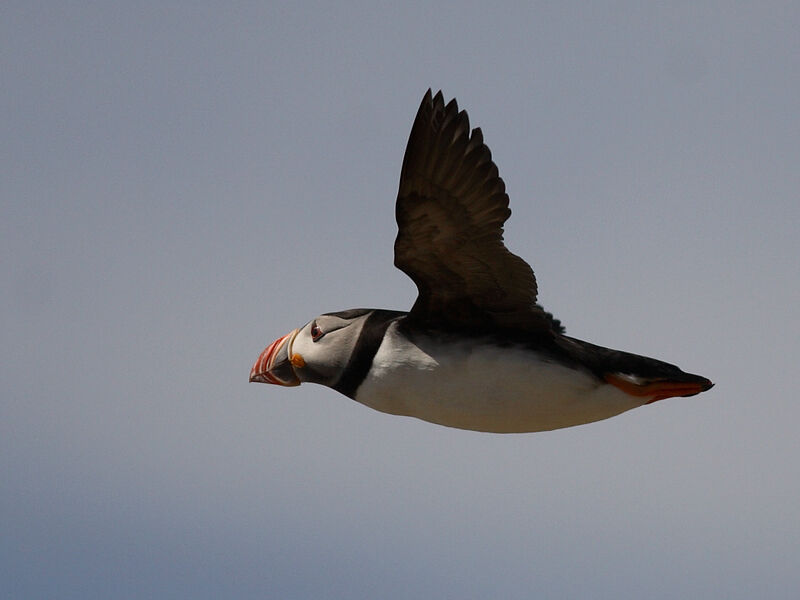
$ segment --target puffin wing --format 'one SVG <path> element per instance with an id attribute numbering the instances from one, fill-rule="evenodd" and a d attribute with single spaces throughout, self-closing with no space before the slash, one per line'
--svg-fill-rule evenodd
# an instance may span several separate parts
<path id="1" fill-rule="evenodd" d="M 408 317 L 416 322 L 451 329 L 480 331 L 501 329 L 535 333 L 561 330 L 560 323 L 536 304 L 537 286 L 533 270 L 524 260 L 508 251 L 503 242 L 503 225 L 511 213 L 504 183 L 478 128 L 471 130 L 466 111 L 459 111 L 455 98 L 445 105 L 441 91 L 432 97 L 430 88 L 422 101 L 411 131 L 402 166 L 396 209 L 398 232 L 395 244 L 395 265 L 416 283 L 419 295 Z"/>

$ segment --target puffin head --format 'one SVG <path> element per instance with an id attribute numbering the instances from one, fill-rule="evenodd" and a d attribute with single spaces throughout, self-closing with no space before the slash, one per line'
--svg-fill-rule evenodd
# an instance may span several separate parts
<path id="1" fill-rule="evenodd" d="M 366 320 L 373 311 L 369 309 L 353 309 L 344 311 L 322 314 L 301 327 L 279 338 L 264 349 L 251 369 L 249 381 L 287 386 L 296 386 L 303 382 L 311 382 L 333 387 L 338 381 L 354 350 L 361 331 Z"/>

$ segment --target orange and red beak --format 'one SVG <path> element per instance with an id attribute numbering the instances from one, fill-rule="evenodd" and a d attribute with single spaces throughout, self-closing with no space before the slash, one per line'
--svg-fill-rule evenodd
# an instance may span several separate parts
<path id="1" fill-rule="evenodd" d="M 262 352 L 251 369 L 249 382 L 269 383 L 286 386 L 297 386 L 301 383 L 295 372 L 292 361 L 291 346 L 299 330 L 295 329 L 288 334 L 276 340 Z"/>

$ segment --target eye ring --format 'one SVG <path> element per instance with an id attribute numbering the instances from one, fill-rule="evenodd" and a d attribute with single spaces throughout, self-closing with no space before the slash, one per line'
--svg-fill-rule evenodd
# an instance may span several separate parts
<path id="1" fill-rule="evenodd" d="M 316 342 L 324 336 L 324 332 L 320 329 L 316 322 L 314 322 L 311 327 L 310 333 L 312 338 L 312 342 Z"/>

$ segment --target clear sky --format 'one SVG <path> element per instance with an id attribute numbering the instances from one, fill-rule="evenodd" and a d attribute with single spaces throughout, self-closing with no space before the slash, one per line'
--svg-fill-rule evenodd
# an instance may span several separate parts
<path id="1" fill-rule="evenodd" d="M 800 593 L 800 402 L 797 382 L 800 345 L 800 4 L 787 2 L 262 3 L 49 3 L 9 1 L 0 8 L 0 380 L 0 597 L 5 598 L 790 598 Z M 504 436 L 460 431 L 375 412 L 322 387 L 281 388 L 247 383 L 250 366 L 266 344 L 322 312 L 362 306 L 408 309 L 416 288 L 392 263 L 395 194 L 404 147 L 420 99 L 429 86 L 456 97 L 484 133 L 509 191 L 513 214 L 506 227 L 508 247 L 533 264 L 542 302 L 578 338 L 667 360 L 716 381 L 714 390 L 694 398 L 666 400 L 600 423 L 549 433 Z"/>

